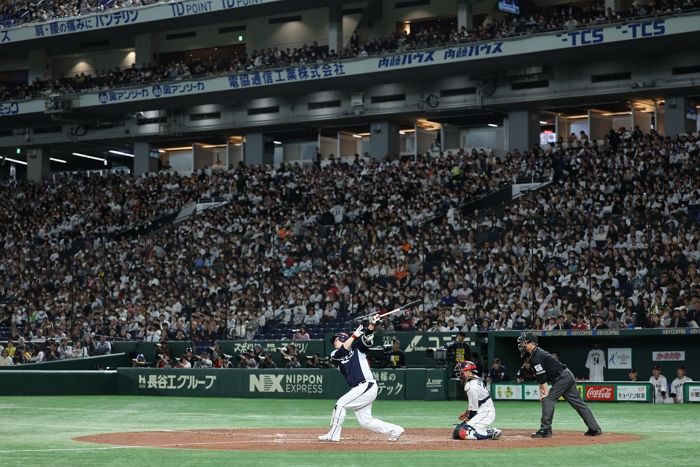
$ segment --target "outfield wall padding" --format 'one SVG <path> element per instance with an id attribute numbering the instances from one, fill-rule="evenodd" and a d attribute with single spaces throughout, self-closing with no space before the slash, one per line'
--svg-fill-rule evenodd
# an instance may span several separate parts
<path id="1" fill-rule="evenodd" d="M 116 394 L 118 375 L 116 370 L 94 371 L 87 371 L 73 370 L 69 371 L 37 370 L 7 370 L 0 373 L 0 395 L 7 396 L 52 395 L 112 395 Z"/>

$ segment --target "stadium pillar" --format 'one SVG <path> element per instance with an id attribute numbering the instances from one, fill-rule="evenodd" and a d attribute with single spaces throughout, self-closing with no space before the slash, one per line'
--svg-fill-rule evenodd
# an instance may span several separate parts
<path id="1" fill-rule="evenodd" d="M 510 152 L 516 149 L 522 151 L 529 150 L 535 145 L 539 143 L 539 113 L 526 110 L 516 110 L 508 113 L 508 117 L 505 121 L 507 140 L 507 147 Z"/>
<path id="2" fill-rule="evenodd" d="M 605 4 L 606 12 L 609 7 L 613 12 L 621 12 L 622 8 L 622 0 L 605 0 Z"/>
<path id="3" fill-rule="evenodd" d="M 388 157 L 391 158 L 398 158 L 400 150 L 400 141 L 399 126 L 393 123 L 387 122 L 375 122 L 370 125 L 370 156 L 376 160 L 383 160 Z"/>
<path id="4" fill-rule="evenodd" d="M 442 135 L 441 139 L 442 145 L 442 150 L 454 149 L 462 147 L 461 136 L 461 129 L 457 126 L 450 124 L 442 124 Z"/>
<path id="5" fill-rule="evenodd" d="M 459 31 L 463 27 L 469 30 L 473 28 L 473 0 L 458 0 L 457 11 L 458 27 Z"/>
<path id="6" fill-rule="evenodd" d="M 50 163 L 49 154 L 40 148 L 32 148 L 27 151 L 27 180 L 34 182 L 39 182 L 50 175 Z"/>
<path id="7" fill-rule="evenodd" d="M 248 165 L 253 165 L 274 164 L 274 143 L 262 133 L 253 133 L 245 135 L 245 141 L 243 147 L 243 161 Z"/>
<path id="8" fill-rule="evenodd" d="M 146 142 L 134 142 L 134 163 L 133 174 L 136 176 L 140 176 L 147 173 L 157 171 L 158 160 L 150 157 L 150 145 Z"/>
<path id="9" fill-rule="evenodd" d="M 140 35 L 136 35 L 134 43 L 135 57 L 134 62 L 138 68 L 145 64 L 149 64 L 153 65 L 157 63 L 154 57 L 158 52 L 157 41 L 154 37 L 154 35 L 148 34 L 144 34 Z"/>
<path id="10" fill-rule="evenodd" d="M 342 6 L 341 2 L 336 0 L 329 5 L 329 19 L 328 24 L 329 40 L 329 44 L 328 48 L 329 52 L 333 50 L 337 52 L 343 49 L 344 45 L 343 36 L 343 19 Z"/>
<path id="11" fill-rule="evenodd" d="M 28 83 L 31 83 L 35 79 L 45 80 L 51 78 L 50 60 L 49 60 L 45 49 L 34 49 L 29 52 L 28 59 Z"/>
<path id="12" fill-rule="evenodd" d="M 695 132 L 696 122 L 687 118 L 688 110 L 688 100 L 682 96 L 669 96 L 665 98 L 664 113 L 664 129 L 665 135 L 673 137 L 679 134 Z"/>

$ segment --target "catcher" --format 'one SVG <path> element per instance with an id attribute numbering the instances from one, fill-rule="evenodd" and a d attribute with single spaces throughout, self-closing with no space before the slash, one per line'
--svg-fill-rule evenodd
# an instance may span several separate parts
<path id="1" fill-rule="evenodd" d="M 456 365 L 460 372 L 460 377 L 465 383 L 464 389 L 468 399 L 468 408 L 457 418 L 462 422 L 455 427 L 452 434 L 453 439 L 486 440 L 490 439 L 493 440 L 499 439 L 501 435 L 501 430 L 490 428 L 490 424 L 495 420 L 495 407 L 491 398 L 482 380 L 476 374 L 476 365 L 470 361 L 465 361 Z"/>

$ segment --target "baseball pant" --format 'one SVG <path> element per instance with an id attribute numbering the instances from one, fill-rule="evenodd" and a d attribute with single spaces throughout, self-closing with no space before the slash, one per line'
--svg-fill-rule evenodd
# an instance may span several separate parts
<path id="1" fill-rule="evenodd" d="M 551 430 L 556 401 L 562 396 L 575 409 L 586 425 L 591 430 L 599 430 L 600 428 L 594 416 L 582 399 L 577 389 L 574 374 L 568 369 L 564 369 L 558 378 L 552 382 L 548 395 L 542 401 L 542 407 L 541 430 Z"/>
<path id="2" fill-rule="evenodd" d="M 400 426 L 388 423 L 372 417 L 372 404 L 376 398 L 378 393 L 378 387 L 376 382 L 365 382 L 351 389 L 337 401 L 332 415 L 330 432 L 328 434 L 331 439 L 335 440 L 339 440 L 341 435 L 342 425 L 345 419 L 347 409 L 353 409 L 358 422 L 362 427 L 375 432 L 386 434 L 398 433 L 404 430 Z"/>
<path id="3" fill-rule="evenodd" d="M 490 400 L 481 405 L 478 410 L 476 415 L 467 422 L 468 424 L 476 433 L 469 433 L 467 439 L 490 439 L 491 437 L 487 432 L 491 424 L 495 419 L 495 407 L 492 401 Z"/>

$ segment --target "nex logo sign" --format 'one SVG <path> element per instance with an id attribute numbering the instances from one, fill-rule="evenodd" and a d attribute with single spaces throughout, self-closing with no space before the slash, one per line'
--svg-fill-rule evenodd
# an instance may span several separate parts
<path id="1" fill-rule="evenodd" d="M 256 392 L 271 393 L 274 392 L 284 392 L 282 384 L 285 375 L 274 375 L 264 374 L 262 375 L 250 375 L 249 384 L 249 392 Z"/>

